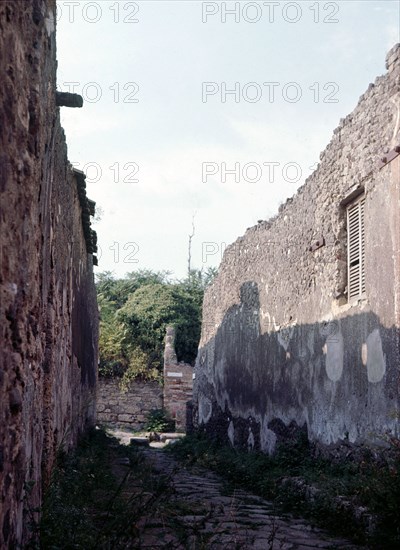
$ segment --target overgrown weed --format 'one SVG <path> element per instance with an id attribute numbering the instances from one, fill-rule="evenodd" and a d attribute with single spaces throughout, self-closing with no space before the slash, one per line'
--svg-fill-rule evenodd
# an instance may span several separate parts
<path id="1" fill-rule="evenodd" d="M 169 484 L 166 476 L 156 476 L 139 451 L 134 446 L 124 446 L 102 430 L 96 429 L 83 438 L 75 451 L 61 454 L 44 497 L 40 523 L 32 533 L 32 539 L 27 548 L 59 550 L 71 548 L 88 550 L 102 548 L 106 549 L 139 548 L 139 525 L 144 516 L 157 515 L 158 509 L 169 495 Z"/>

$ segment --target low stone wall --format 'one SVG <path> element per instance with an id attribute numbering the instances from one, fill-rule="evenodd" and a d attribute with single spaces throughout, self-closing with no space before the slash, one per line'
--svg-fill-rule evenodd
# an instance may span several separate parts
<path id="1" fill-rule="evenodd" d="M 161 409 L 163 405 L 163 400 L 162 387 L 156 382 L 141 382 L 137 381 L 132 383 L 126 392 L 120 391 L 119 380 L 110 380 L 100 379 L 97 392 L 97 419 L 100 424 L 109 424 L 115 426 L 128 427 L 135 430 L 139 430 L 143 429 L 147 420 L 147 416 L 150 411 L 154 409 Z"/>

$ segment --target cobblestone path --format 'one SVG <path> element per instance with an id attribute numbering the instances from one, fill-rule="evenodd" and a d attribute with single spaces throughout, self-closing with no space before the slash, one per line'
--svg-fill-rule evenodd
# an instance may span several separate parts
<path id="1" fill-rule="evenodd" d="M 352 549 L 361 548 L 345 540 L 331 537 L 321 529 L 315 528 L 304 520 L 276 514 L 272 503 L 243 490 L 238 490 L 232 495 L 224 491 L 224 482 L 220 477 L 211 471 L 199 468 L 188 470 L 162 449 L 144 447 L 142 451 L 147 461 L 160 476 L 166 477 L 170 489 L 168 499 L 169 507 L 157 517 L 144 517 L 140 520 L 138 548 L 149 549 L 167 548 L 183 550 L 234 550 L 238 549 L 273 550 L 301 550 L 343 548 Z"/>

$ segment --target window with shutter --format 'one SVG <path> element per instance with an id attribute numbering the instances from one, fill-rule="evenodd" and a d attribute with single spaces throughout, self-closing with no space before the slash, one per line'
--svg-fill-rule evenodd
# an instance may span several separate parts
<path id="1" fill-rule="evenodd" d="M 365 235 L 364 222 L 365 218 L 364 214 L 365 208 L 365 197 L 362 195 L 358 200 L 347 206 L 348 260 L 348 300 L 352 301 L 362 297 L 365 293 Z"/>

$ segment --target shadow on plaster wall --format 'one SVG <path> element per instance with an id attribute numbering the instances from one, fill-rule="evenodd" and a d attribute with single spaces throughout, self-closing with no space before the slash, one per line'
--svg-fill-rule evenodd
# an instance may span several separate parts
<path id="1" fill-rule="evenodd" d="M 260 316 L 260 303 L 257 283 L 248 280 L 240 289 L 240 304 L 231 307 L 226 313 L 214 337 L 200 349 L 196 363 L 195 395 L 197 424 L 213 435 L 238 446 L 245 446 L 273 452 L 277 440 L 292 436 L 300 427 L 307 431 L 310 439 L 329 445 L 345 439 L 354 442 L 377 440 L 383 432 L 397 433 L 399 413 L 399 387 L 400 377 L 399 328 L 383 326 L 373 312 L 353 314 L 325 322 L 299 325 L 288 320 L 287 326 L 269 327 L 263 334 Z"/>

